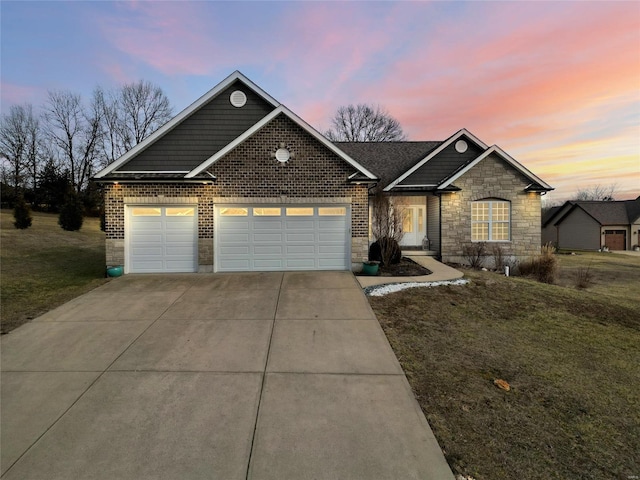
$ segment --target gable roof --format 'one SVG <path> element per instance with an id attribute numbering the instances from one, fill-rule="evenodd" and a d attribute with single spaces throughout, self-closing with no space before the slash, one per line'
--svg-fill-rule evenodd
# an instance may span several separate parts
<path id="1" fill-rule="evenodd" d="M 536 189 L 539 188 L 544 191 L 553 190 L 553 188 L 540 179 L 496 145 L 493 145 L 473 161 L 462 167 L 451 176 L 447 180 L 440 184 L 439 188 L 443 189 L 451 185 L 452 183 L 463 175 L 485 158 L 494 153 L 498 155 L 509 164 L 532 182 L 526 189 L 534 191 L 532 187 Z"/>
<path id="2" fill-rule="evenodd" d="M 441 141 L 397 141 L 395 142 L 333 142 L 337 147 L 378 176 L 380 185 L 385 186 L 413 166 L 441 144 Z"/>
<path id="3" fill-rule="evenodd" d="M 554 189 L 535 175 L 497 146 L 489 147 L 466 129 L 461 129 L 444 141 L 404 142 L 334 142 L 338 147 L 350 155 L 381 178 L 379 184 L 384 191 L 413 190 L 438 190 L 445 191 L 459 189 L 452 183 L 488 156 L 495 153 L 529 180 L 526 190 L 533 192 L 545 192 Z M 462 139 L 472 143 L 464 153 L 452 155 L 451 152 L 456 142 Z"/>
<path id="4" fill-rule="evenodd" d="M 244 133 L 187 174 L 185 178 L 192 178 L 203 172 L 225 155 L 256 133 L 279 115 L 284 115 L 290 119 L 318 141 L 353 167 L 367 179 L 372 180 L 377 180 L 376 175 L 371 172 L 343 151 L 338 148 L 325 137 L 282 104 Z"/>
<path id="5" fill-rule="evenodd" d="M 546 222 L 543 222 L 543 226 L 553 221 L 553 225 L 558 225 L 572 212 L 576 209 L 582 210 L 602 226 L 611 225 L 628 225 L 637 220 L 640 216 L 640 196 L 634 200 L 618 201 L 568 201 L 556 210 L 553 215 L 546 217 Z"/>
<path id="6" fill-rule="evenodd" d="M 471 140 L 479 146 L 485 149 L 488 148 L 486 144 L 472 134 L 467 130 L 463 128 L 444 141 L 436 148 L 429 152 L 430 153 L 412 167 L 387 185 L 384 189 L 385 191 L 389 191 L 405 179 L 410 175 L 415 172 L 429 161 L 434 158 L 446 148 L 464 136 Z"/>
<path id="7" fill-rule="evenodd" d="M 280 104 L 272 97 L 245 76 L 240 71 L 235 71 L 222 81 L 174 117 L 151 135 L 128 151 L 114 162 L 96 174 L 94 178 L 99 179 L 119 169 L 179 125 L 184 121 L 211 101 L 224 90 L 236 82 L 239 81 L 252 90 L 261 98 L 274 108 Z"/>
<path id="8" fill-rule="evenodd" d="M 205 170 L 223 156 L 259 130 L 280 114 L 285 115 L 309 134 L 343 160 L 355 168 L 359 177 L 357 181 L 368 181 L 377 180 L 376 176 L 344 152 L 339 149 L 312 127 L 272 97 L 237 70 L 143 141 L 94 176 L 96 180 L 104 179 L 129 178 L 140 180 L 149 179 L 159 179 L 159 175 L 176 180 L 190 180 L 207 177 Z M 234 124 L 235 129 L 231 129 L 222 140 L 218 139 L 218 144 L 207 141 L 204 147 L 209 149 L 210 156 L 194 163 L 182 159 L 174 160 L 166 169 L 144 168 L 152 162 L 141 162 L 137 159 L 158 142 L 161 146 L 166 135 L 216 100 L 217 96 L 237 83 L 238 81 L 253 91 L 260 100 L 268 105 L 269 109 L 254 114 L 250 124 L 245 124 L 244 130 L 238 130 L 238 123 Z M 166 162 L 164 151 L 160 151 L 160 160 Z M 178 145 L 178 150 L 184 147 L 184 143 Z M 133 166 L 127 171 L 127 165 Z M 157 167 L 157 163 L 152 167 Z"/>

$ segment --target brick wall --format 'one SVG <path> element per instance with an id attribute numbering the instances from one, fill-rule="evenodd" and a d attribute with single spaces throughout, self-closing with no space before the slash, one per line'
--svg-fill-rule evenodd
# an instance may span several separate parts
<path id="1" fill-rule="evenodd" d="M 511 203 L 511 242 L 498 242 L 506 255 L 518 258 L 525 258 L 540 252 L 541 236 L 541 202 L 539 194 L 524 192 L 525 187 L 531 182 L 497 155 L 493 154 L 483 160 L 454 183 L 462 191 L 443 194 L 441 198 L 442 209 L 441 244 L 443 262 L 462 262 L 463 245 L 471 243 L 471 205 L 473 201 L 491 198 L 507 200 Z M 487 244 L 491 249 L 491 243 Z"/>
<path id="2" fill-rule="evenodd" d="M 354 185 L 347 183 L 347 177 L 356 170 L 343 161 L 284 115 L 280 116 L 213 165 L 209 170 L 217 179 L 214 185 L 190 184 L 125 184 L 105 186 L 105 198 L 107 249 L 107 264 L 115 264 L 114 260 L 124 259 L 124 242 L 113 242 L 124 239 L 124 205 L 145 198 L 150 198 L 158 203 L 184 202 L 188 199 L 197 199 L 198 209 L 199 264 L 202 270 L 208 270 L 213 263 L 214 213 L 214 200 L 240 198 L 245 201 L 295 203 L 310 199 L 341 197 L 351 201 L 352 241 L 352 259 L 355 263 L 367 257 L 368 215 L 368 191 L 366 185 Z M 287 164 L 280 164 L 271 154 L 283 144 L 295 155 Z"/>

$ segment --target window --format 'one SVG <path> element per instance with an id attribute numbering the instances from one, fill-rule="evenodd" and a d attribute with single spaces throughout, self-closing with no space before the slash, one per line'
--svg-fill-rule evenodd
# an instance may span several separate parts
<path id="1" fill-rule="evenodd" d="M 248 216 L 248 209 L 246 208 L 222 207 L 224 208 L 220 208 L 220 215 L 223 216 Z"/>
<path id="2" fill-rule="evenodd" d="M 254 207 L 253 210 L 253 215 L 256 216 L 280 216 L 281 214 L 281 208 L 263 207 Z"/>
<path id="3" fill-rule="evenodd" d="M 315 210 L 311 207 L 307 208 L 308 207 L 290 207 L 292 208 L 287 207 L 286 210 L 286 215 L 289 216 L 313 216 Z"/>
<path id="4" fill-rule="evenodd" d="M 346 214 L 346 207 L 319 207 L 318 210 L 318 215 L 321 216 L 345 216 Z"/>
<path id="5" fill-rule="evenodd" d="M 471 210 L 472 223 L 471 228 L 471 235 L 472 241 L 510 241 L 510 203 L 506 201 L 494 200 L 484 200 L 471 203 Z"/>
<path id="6" fill-rule="evenodd" d="M 194 207 L 166 207 L 166 216 L 184 216 L 193 217 L 195 213 Z"/>
<path id="7" fill-rule="evenodd" d="M 136 217 L 139 216 L 150 216 L 154 217 L 157 216 L 161 216 L 161 208 L 149 207 L 135 207 L 133 208 L 132 209 L 132 215 Z"/>

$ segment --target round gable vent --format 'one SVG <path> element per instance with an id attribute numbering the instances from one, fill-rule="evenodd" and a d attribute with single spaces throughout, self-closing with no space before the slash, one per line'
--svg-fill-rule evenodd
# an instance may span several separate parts
<path id="1" fill-rule="evenodd" d="M 230 96 L 230 102 L 234 107 L 239 108 L 245 105 L 247 100 L 246 94 L 239 90 L 235 90 Z"/>
<path id="2" fill-rule="evenodd" d="M 458 140 L 455 144 L 455 150 L 459 153 L 463 153 L 467 151 L 468 147 L 468 145 L 466 141 L 462 140 Z"/>
<path id="3" fill-rule="evenodd" d="M 281 163 L 285 163 L 290 159 L 291 155 L 290 151 L 286 148 L 280 148 L 276 150 L 275 155 L 276 160 Z"/>

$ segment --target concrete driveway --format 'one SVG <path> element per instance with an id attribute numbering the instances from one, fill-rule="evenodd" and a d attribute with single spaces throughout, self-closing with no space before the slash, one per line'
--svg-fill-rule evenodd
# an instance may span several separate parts
<path id="1" fill-rule="evenodd" d="M 303 273 L 280 273 L 128 276 L 113 280 L 2 337 L 1 478 L 5 479 L 309 479 L 454 479 L 397 361 L 355 277 L 348 272 Z"/>

